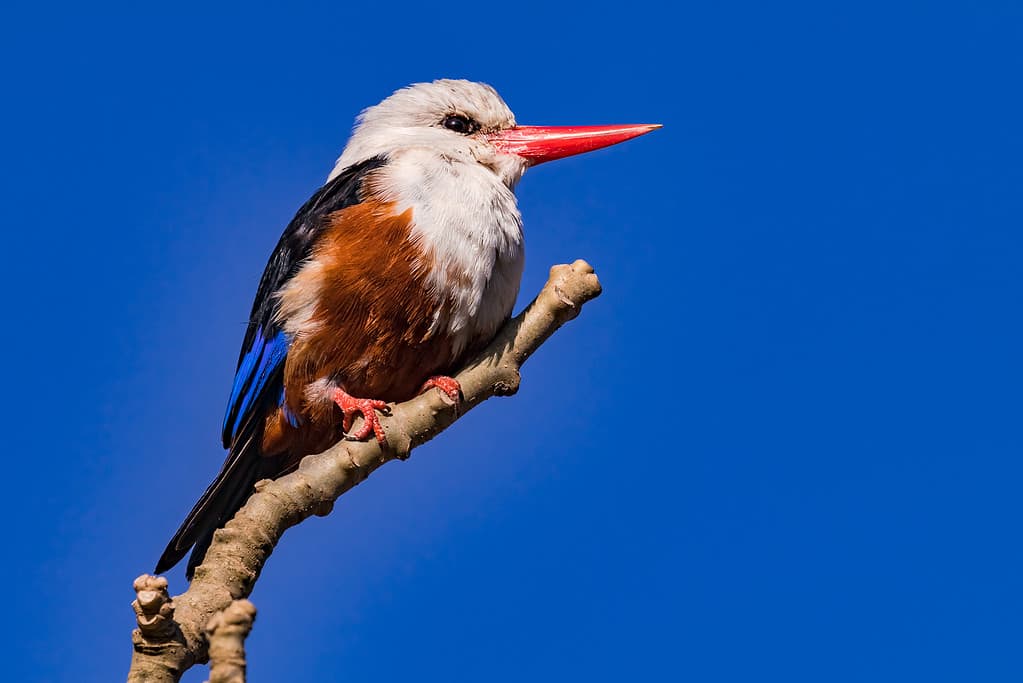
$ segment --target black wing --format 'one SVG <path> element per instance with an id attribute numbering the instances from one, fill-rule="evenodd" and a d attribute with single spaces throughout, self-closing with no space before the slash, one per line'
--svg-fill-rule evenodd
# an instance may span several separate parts
<path id="1" fill-rule="evenodd" d="M 383 165 L 385 160 L 378 157 L 351 166 L 321 188 L 301 207 L 282 235 L 270 258 L 261 278 L 240 353 L 233 386 L 222 430 L 222 444 L 230 450 L 220 472 L 201 497 L 171 540 L 157 564 L 155 572 L 161 573 L 171 568 L 195 545 L 186 573 L 190 579 L 194 567 L 200 563 L 214 531 L 231 518 L 247 499 L 255 482 L 278 475 L 277 458 L 266 458 L 260 451 L 263 426 L 267 415 L 283 402 L 283 370 L 290 342 L 276 319 L 278 302 L 276 294 L 298 271 L 325 228 L 327 215 L 360 202 L 362 182 L 367 173 Z"/>

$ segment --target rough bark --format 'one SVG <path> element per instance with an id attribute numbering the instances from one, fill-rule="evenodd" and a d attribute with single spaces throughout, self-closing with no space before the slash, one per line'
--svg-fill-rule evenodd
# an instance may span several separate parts
<path id="1" fill-rule="evenodd" d="M 250 594 L 263 566 L 285 530 L 312 515 L 328 515 L 338 497 L 367 478 L 377 467 L 393 459 L 406 459 L 414 448 L 430 440 L 459 417 L 450 401 L 440 391 L 429 391 L 415 399 L 393 406 L 390 414 L 382 419 L 387 438 L 383 448 L 373 438 L 366 442 L 342 441 L 323 453 L 305 457 L 296 471 L 278 479 L 260 481 L 246 504 L 225 527 L 217 531 L 203 563 L 196 570 L 188 590 L 170 600 L 165 578 L 143 576 L 135 581 L 138 627 L 133 634 L 134 651 L 128 681 L 141 683 L 178 681 L 185 670 L 210 658 L 210 642 L 205 628 L 223 611 Z M 503 327 L 491 344 L 456 376 L 465 395 L 458 413 L 463 414 L 491 396 L 510 395 L 518 391 L 521 364 L 559 327 L 579 314 L 583 304 L 600 294 L 600 285 L 591 267 L 582 260 L 551 268 L 549 280 L 531 304 Z M 241 673 L 228 680 L 241 681 L 244 676 L 244 659 L 242 654 Z M 241 653 L 243 635 L 235 637 Z"/>
<path id="2" fill-rule="evenodd" d="M 206 628 L 210 666 L 210 680 L 206 683 L 245 683 L 246 664 L 244 646 L 245 639 L 251 630 L 257 610 L 250 601 L 243 599 L 234 601 L 224 610 L 216 614 L 210 621 Z"/>

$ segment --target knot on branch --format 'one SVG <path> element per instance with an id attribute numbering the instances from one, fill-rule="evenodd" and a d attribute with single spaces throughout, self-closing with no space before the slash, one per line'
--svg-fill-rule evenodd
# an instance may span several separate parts
<path id="1" fill-rule="evenodd" d="M 544 289 L 552 294 L 555 301 L 551 301 L 551 307 L 564 313 L 568 313 L 568 320 L 577 316 L 583 304 L 598 296 L 602 291 L 601 286 L 592 266 L 581 258 L 570 264 L 561 264 L 550 267 L 548 286 Z"/>
<path id="2" fill-rule="evenodd" d="M 140 576 L 134 581 L 133 586 L 136 593 L 136 598 L 132 603 L 137 619 L 138 628 L 144 638 L 150 641 L 164 641 L 169 640 L 175 635 L 177 627 L 173 619 L 174 606 L 167 589 L 168 583 L 164 577 L 158 577 L 145 574 Z"/>
<path id="3" fill-rule="evenodd" d="M 242 599 L 234 601 L 223 610 L 215 614 L 209 621 L 205 628 L 209 643 L 210 673 L 209 683 L 245 683 L 246 663 L 244 642 L 251 630 L 256 614 L 256 608 L 250 601 Z"/>

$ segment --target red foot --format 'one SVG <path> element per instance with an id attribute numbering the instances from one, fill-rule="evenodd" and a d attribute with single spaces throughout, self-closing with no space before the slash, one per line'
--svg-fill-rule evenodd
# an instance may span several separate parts
<path id="1" fill-rule="evenodd" d="M 336 389 L 333 396 L 333 400 L 341 409 L 343 413 L 343 429 L 346 434 L 350 431 L 354 416 L 358 413 L 362 415 L 364 422 L 358 431 L 347 435 L 352 439 L 360 441 L 365 440 L 371 433 L 375 434 L 379 443 L 383 444 L 385 440 L 385 434 L 376 411 L 387 409 L 387 402 L 380 400 L 357 398 L 351 396 L 341 389 Z"/>
<path id="2" fill-rule="evenodd" d="M 432 388 L 436 388 L 443 392 L 451 401 L 455 407 L 457 411 L 461 403 L 461 388 L 459 382 L 453 378 L 448 376 L 432 376 L 424 383 L 419 392 L 421 394 Z"/>

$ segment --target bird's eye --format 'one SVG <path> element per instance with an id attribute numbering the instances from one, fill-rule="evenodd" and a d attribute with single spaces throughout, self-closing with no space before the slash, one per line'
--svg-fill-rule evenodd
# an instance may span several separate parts
<path id="1" fill-rule="evenodd" d="M 465 135 L 473 133 L 478 129 L 478 124 L 467 117 L 460 115 L 448 115 L 443 119 L 442 124 L 447 129 L 457 133 Z"/>

